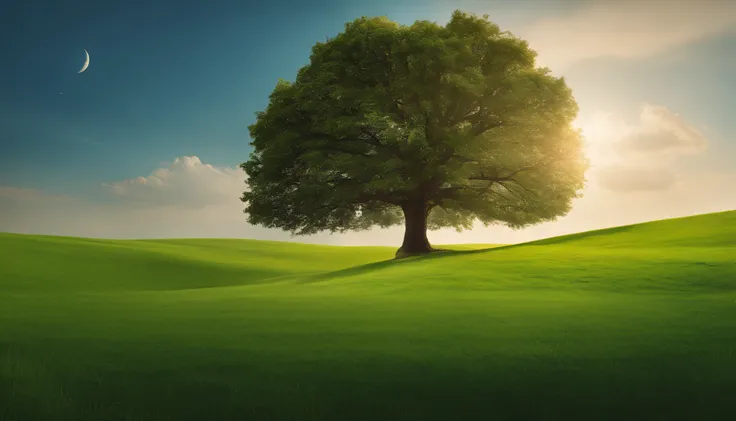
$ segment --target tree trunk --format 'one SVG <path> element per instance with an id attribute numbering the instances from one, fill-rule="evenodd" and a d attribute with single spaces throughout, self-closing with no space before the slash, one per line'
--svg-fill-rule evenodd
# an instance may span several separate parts
<path id="1" fill-rule="evenodd" d="M 402 208 L 405 219 L 405 233 L 402 246 L 397 252 L 396 258 L 412 255 L 427 253 L 433 251 L 427 238 L 427 219 L 429 211 L 429 207 L 425 201 L 417 201 L 403 205 Z"/>

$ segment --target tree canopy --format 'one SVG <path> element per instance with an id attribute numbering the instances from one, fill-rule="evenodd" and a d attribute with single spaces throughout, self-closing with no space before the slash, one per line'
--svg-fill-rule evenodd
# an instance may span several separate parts
<path id="1" fill-rule="evenodd" d="M 410 254 L 432 251 L 425 232 L 442 227 L 471 228 L 476 220 L 484 224 L 503 224 L 516 228 L 551 220 L 567 213 L 584 186 L 587 163 L 583 153 L 581 132 L 571 127 L 579 108 L 564 79 L 553 76 L 549 69 L 535 67 L 535 52 L 523 41 L 482 17 L 455 11 L 446 26 L 422 20 L 406 27 L 384 18 L 361 18 L 346 24 L 343 33 L 313 47 L 309 64 L 299 70 L 295 82 L 278 81 L 267 107 L 249 128 L 253 149 L 249 160 L 241 165 L 248 177 L 248 188 L 241 198 L 251 223 L 290 231 L 297 236 L 323 231 L 338 232 L 406 224 L 405 236 L 400 252 Z"/>

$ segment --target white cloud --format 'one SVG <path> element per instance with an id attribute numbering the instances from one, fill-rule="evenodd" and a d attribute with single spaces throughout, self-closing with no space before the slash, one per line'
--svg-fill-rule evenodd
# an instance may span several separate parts
<path id="1" fill-rule="evenodd" d="M 697 154 L 705 151 L 708 143 L 703 134 L 694 127 L 686 122 L 680 115 L 672 112 L 665 107 L 646 104 L 641 108 L 640 121 L 638 125 L 631 128 L 629 132 L 618 142 L 618 151 L 623 154 L 656 154 L 679 155 Z"/>
<path id="2" fill-rule="evenodd" d="M 177 157 L 168 168 L 159 168 L 147 177 L 139 177 L 105 185 L 113 195 L 130 203 L 149 206 L 174 205 L 190 208 L 199 208 L 212 205 L 237 202 L 240 195 L 245 187 L 246 174 L 241 170 L 233 168 L 220 168 L 204 163 L 196 156 Z"/>
<path id="3" fill-rule="evenodd" d="M 520 36 L 529 41 L 531 47 L 539 52 L 539 63 L 559 72 L 572 64 L 587 59 L 603 57 L 613 57 L 626 59 L 639 58 L 655 55 L 676 47 L 736 30 L 736 2 L 728 0 L 678 0 L 670 1 L 648 0 L 604 1 L 581 3 L 576 10 L 563 16 L 541 19 L 518 31 Z"/>
<path id="4" fill-rule="evenodd" d="M 600 113 L 591 117 L 588 121 L 579 122 L 587 139 L 593 176 L 602 187 L 621 192 L 658 190 L 671 188 L 678 180 L 679 165 L 678 158 L 685 155 L 695 155 L 706 151 L 709 142 L 700 131 L 677 114 L 662 106 L 645 104 L 640 108 L 639 120 L 633 125 L 610 113 Z"/>

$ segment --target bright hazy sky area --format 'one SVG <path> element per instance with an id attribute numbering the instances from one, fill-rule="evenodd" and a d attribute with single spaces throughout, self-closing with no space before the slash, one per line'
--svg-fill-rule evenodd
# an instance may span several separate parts
<path id="1" fill-rule="evenodd" d="M 558 220 L 514 231 L 499 225 L 457 233 L 453 229 L 430 232 L 431 243 L 511 243 L 580 231 L 665 218 L 736 209 L 736 0 L 650 1 L 482 1 L 233 1 L 183 2 L 147 0 L 117 1 L 11 1 L 0 15 L 0 52 L 4 64 L 0 68 L 0 231 L 109 238 L 220 237 L 290 240 L 289 233 L 248 225 L 239 197 L 245 186 L 245 176 L 236 166 L 247 159 L 250 149 L 247 127 L 264 106 L 278 78 L 294 79 L 297 69 L 308 62 L 311 45 L 341 31 L 344 23 L 358 17 L 383 15 L 407 25 L 418 19 L 445 23 L 454 9 L 489 15 L 501 28 L 523 38 L 539 53 L 538 62 L 568 80 L 581 109 L 576 123 L 585 133 L 591 166 L 583 198 L 575 200 L 572 212 Z M 400 245 L 404 227 L 355 233 L 296 237 L 293 241 L 347 245 Z M 88 69 L 79 75 L 87 49 L 91 58 Z"/>

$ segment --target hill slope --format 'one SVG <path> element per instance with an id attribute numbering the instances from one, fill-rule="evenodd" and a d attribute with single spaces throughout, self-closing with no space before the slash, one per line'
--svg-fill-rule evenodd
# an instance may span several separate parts
<path id="1" fill-rule="evenodd" d="M 150 240 L 142 241 L 120 240 L 99 240 L 69 237 L 35 236 L 0 234 L 1 261 L 6 280 L 0 284 L 0 290 L 21 290 L 32 289 L 61 292 L 95 290 L 101 291 L 120 290 L 172 290 L 250 284 L 297 275 L 334 270 L 391 258 L 395 251 L 385 247 L 363 247 L 359 249 L 249 240 Z"/>
<path id="2" fill-rule="evenodd" d="M 476 251 L 460 251 L 393 261 L 394 248 L 347 248 L 232 240 L 114 241 L 11 235 L 0 236 L 0 420 L 187 420 L 210 419 L 391 420 L 646 419 L 731 419 L 731 392 L 736 385 L 736 251 L 736 211 L 571 235 L 526 244 Z"/>
<path id="3" fill-rule="evenodd" d="M 666 220 L 575 234 L 510 246 L 464 252 L 444 253 L 412 260 L 375 263 L 318 276 L 314 279 L 334 280 L 342 285 L 348 283 L 375 283 L 389 280 L 393 285 L 425 291 L 436 289 L 441 291 L 449 288 L 478 290 L 523 289 L 590 289 L 600 291 L 620 291 L 632 292 L 645 290 L 680 291 L 733 291 L 736 283 L 736 211 Z"/>

